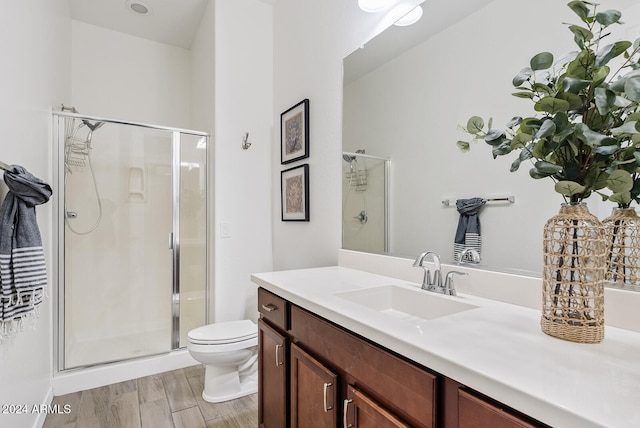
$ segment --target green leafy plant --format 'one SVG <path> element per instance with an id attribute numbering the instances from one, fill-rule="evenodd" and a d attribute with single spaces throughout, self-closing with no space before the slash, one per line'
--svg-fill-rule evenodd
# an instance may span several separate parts
<path id="1" fill-rule="evenodd" d="M 522 162 L 531 161 L 530 176 L 535 179 L 550 178 L 555 181 L 555 190 L 564 196 L 568 202 L 577 203 L 587 198 L 594 192 L 622 207 L 628 207 L 632 201 L 640 202 L 640 41 L 619 41 L 607 44 L 608 27 L 621 23 L 621 13 L 616 10 L 597 11 L 597 4 L 583 1 L 572 1 L 567 5 L 582 21 L 581 25 L 567 25 L 579 50 L 565 55 L 556 61 L 551 52 L 541 52 L 531 58 L 529 66 L 522 69 L 512 80 L 515 91 L 511 95 L 532 101 L 535 114 L 529 117 L 515 117 L 501 129 L 494 129 L 490 118 L 487 123 L 480 117 L 472 116 L 461 130 L 472 137 L 470 141 L 458 141 L 457 146 L 463 151 L 470 150 L 471 142 L 483 140 L 491 146 L 494 158 L 516 151 L 520 153 L 511 165 L 511 172 L 518 170 Z"/>

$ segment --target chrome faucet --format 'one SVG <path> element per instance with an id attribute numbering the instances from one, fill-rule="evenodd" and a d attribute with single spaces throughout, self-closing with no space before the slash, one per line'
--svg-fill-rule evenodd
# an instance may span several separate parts
<path id="1" fill-rule="evenodd" d="M 480 262 L 481 258 L 480 253 L 476 250 L 472 248 L 466 248 L 459 254 L 458 259 L 458 265 L 459 265 L 463 262 L 465 257 L 469 254 L 471 255 L 471 261 L 469 262 L 476 264 Z"/>
<path id="2" fill-rule="evenodd" d="M 413 264 L 413 267 L 421 267 L 424 271 L 422 289 L 433 292 L 455 296 L 457 295 L 453 281 L 453 275 L 466 275 L 466 273 L 455 271 L 448 272 L 446 276 L 444 286 L 442 283 L 442 278 L 440 257 L 437 253 L 430 251 L 426 251 L 419 254 Z M 432 278 L 430 272 L 426 267 L 423 266 L 424 259 L 428 256 L 432 256 L 435 267 Z"/>
<path id="3" fill-rule="evenodd" d="M 422 288 L 423 289 L 431 291 L 436 291 L 436 287 L 442 288 L 441 264 L 439 255 L 437 253 L 430 251 L 424 251 L 418 255 L 416 259 L 413 264 L 413 267 L 421 267 L 424 271 L 424 275 L 423 279 Z M 434 274 L 432 279 L 429 270 L 423 266 L 424 259 L 428 256 L 432 256 L 435 266 Z"/>

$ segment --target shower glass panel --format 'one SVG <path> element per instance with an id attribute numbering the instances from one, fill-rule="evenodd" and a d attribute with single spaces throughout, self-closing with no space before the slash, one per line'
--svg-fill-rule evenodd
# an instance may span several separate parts
<path id="1" fill-rule="evenodd" d="M 183 135 L 181 140 L 180 181 L 180 309 L 179 346 L 186 347 L 188 342 L 187 334 L 190 330 L 205 324 L 206 289 L 202 285 L 206 283 L 206 140 L 203 136 Z"/>
<path id="2" fill-rule="evenodd" d="M 344 152 L 342 166 L 343 201 L 342 208 L 342 221 L 343 225 L 342 248 L 359 251 L 382 253 L 388 251 L 388 198 L 389 160 L 384 158 L 363 154 L 364 150 L 360 150 L 355 153 Z"/>
<path id="3" fill-rule="evenodd" d="M 59 313 L 58 368 L 63 370 L 165 353 L 185 345 L 184 335 L 192 328 L 206 323 L 206 134 L 147 125 L 69 115 L 54 116 L 57 136 L 58 194 L 57 210 L 59 222 L 58 240 L 63 243 L 59 253 L 58 293 Z"/>

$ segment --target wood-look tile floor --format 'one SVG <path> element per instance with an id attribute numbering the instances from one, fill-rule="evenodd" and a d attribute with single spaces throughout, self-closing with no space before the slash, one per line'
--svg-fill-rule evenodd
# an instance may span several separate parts
<path id="1" fill-rule="evenodd" d="M 61 409 L 67 404 L 70 408 L 70 413 L 48 414 L 43 428 L 195 428 L 257 428 L 257 394 L 222 403 L 207 403 L 201 397 L 204 381 L 204 368 L 199 365 L 186 368 L 65 395 L 54 397 L 52 404 L 59 404 Z"/>

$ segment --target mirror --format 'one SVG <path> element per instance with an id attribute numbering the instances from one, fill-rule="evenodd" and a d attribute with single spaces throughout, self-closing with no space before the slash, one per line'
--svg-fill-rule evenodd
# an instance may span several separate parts
<path id="1" fill-rule="evenodd" d="M 492 117 L 496 128 L 504 125 L 514 116 L 529 116 L 534 112 L 530 101 L 513 97 L 512 79 L 538 52 L 551 51 L 556 57 L 575 49 L 572 35 L 563 22 L 577 23 L 578 19 L 563 1 L 541 0 L 536 2 L 535 9 L 544 12 L 529 20 L 532 4 L 523 0 L 472 0 L 453 6 L 446 0 L 423 2 L 424 17 L 412 27 L 391 27 L 344 59 L 343 152 L 355 153 L 359 149 L 369 155 L 389 159 L 387 252 L 412 258 L 425 249 L 437 251 L 445 261 L 454 259 L 454 240 L 459 218 L 455 200 L 476 197 L 488 200 L 513 197 L 513 201 L 488 201 L 480 210 L 482 268 L 539 276 L 542 268 L 542 231 L 546 220 L 556 214 L 563 199 L 554 191 L 551 179 L 535 180 L 529 177 L 527 166 L 510 173 L 511 155 L 492 159 L 490 147 L 483 142 L 473 143 L 470 153 L 461 153 L 455 143 L 466 136 L 457 128 L 473 116 Z M 624 22 L 640 22 L 640 11 L 631 0 L 611 0 L 605 7 L 622 10 Z M 588 202 L 590 211 L 601 219 L 609 215 L 614 205 L 593 196 Z M 366 235 L 380 223 L 368 214 L 368 222 L 359 228 L 359 235 Z M 348 212 L 344 204 L 343 230 L 355 227 L 351 219 L 359 213 Z M 361 248 L 344 239 L 343 248 L 382 253 L 380 248 Z M 353 197 L 343 185 L 343 201 Z M 630 34 L 621 34 L 625 38 L 636 39 Z M 347 180 L 343 164 L 343 183 Z M 362 197 L 369 198 L 368 189 Z"/>

